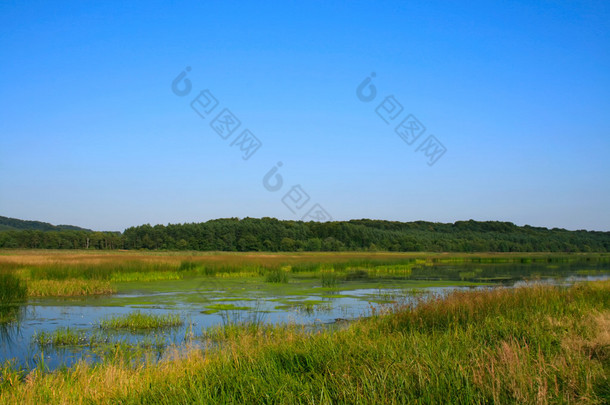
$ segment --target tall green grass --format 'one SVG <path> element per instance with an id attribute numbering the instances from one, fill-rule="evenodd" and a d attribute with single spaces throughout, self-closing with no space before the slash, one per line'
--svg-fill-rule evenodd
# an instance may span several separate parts
<path id="1" fill-rule="evenodd" d="M 265 277 L 265 281 L 271 283 L 287 283 L 289 278 L 288 276 L 288 272 L 280 268 L 281 269 L 272 269 L 267 272 Z"/>
<path id="2" fill-rule="evenodd" d="M 323 271 L 325 272 L 321 272 L 321 282 L 323 287 L 333 287 L 337 286 L 340 282 L 340 277 L 333 271 Z"/>
<path id="3" fill-rule="evenodd" d="M 20 313 L 20 307 L 27 295 L 27 288 L 24 282 L 19 278 L 12 274 L 11 270 L 0 270 L 0 325 L 5 324 L 15 321 Z"/>
<path id="4" fill-rule="evenodd" d="M 9 305 L 24 300 L 27 295 L 27 287 L 23 281 L 15 275 L 8 272 L 0 272 L 0 305 Z"/>
<path id="5" fill-rule="evenodd" d="M 111 294 L 117 291 L 111 286 L 110 281 L 100 280 L 65 279 L 67 280 L 34 280 L 28 282 L 28 295 L 31 297 L 63 297 L 86 296 Z"/>
<path id="6" fill-rule="evenodd" d="M 61 280 L 74 279 L 97 280 L 111 280 L 114 274 L 150 273 L 171 272 L 184 271 L 180 266 L 172 265 L 165 263 L 154 263 L 139 261 L 124 261 L 119 263 L 114 262 L 94 264 L 75 264 L 55 263 L 43 265 L 31 266 L 27 266 L 29 279 L 34 280 Z"/>

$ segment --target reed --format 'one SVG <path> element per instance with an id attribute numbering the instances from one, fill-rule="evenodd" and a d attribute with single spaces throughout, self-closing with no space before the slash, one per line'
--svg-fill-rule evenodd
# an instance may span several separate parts
<path id="1" fill-rule="evenodd" d="M 29 281 L 27 287 L 29 297 L 61 297 L 82 296 L 112 294 L 117 291 L 111 285 L 109 281 L 97 280 L 68 279 L 66 280 L 39 280 Z"/>
<path id="2" fill-rule="evenodd" d="M 266 273 L 265 280 L 266 282 L 273 283 L 287 283 L 289 278 L 288 276 L 288 272 L 280 268 L 281 269 L 274 269 L 270 270 Z"/>
<path id="3" fill-rule="evenodd" d="M 0 305 L 11 305 L 24 300 L 27 294 L 27 288 L 22 280 L 10 272 L 4 271 L 0 273 Z"/>

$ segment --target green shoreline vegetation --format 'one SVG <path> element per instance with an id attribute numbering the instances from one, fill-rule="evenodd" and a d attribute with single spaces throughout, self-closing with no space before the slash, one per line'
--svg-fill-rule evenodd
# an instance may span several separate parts
<path id="1" fill-rule="evenodd" d="M 610 401 L 610 281 L 597 281 L 566 287 L 539 285 L 524 287 L 454 292 L 444 297 L 424 299 L 417 305 L 399 305 L 366 319 L 360 319 L 341 329 L 310 331 L 294 325 L 226 325 L 209 332 L 219 343 L 210 347 L 180 351 L 158 362 L 132 363 L 119 354 L 105 358 L 104 362 L 94 365 L 83 362 L 70 368 L 45 373 L 42 365 L 28 374 L 8 364 L 1 366 L 0 403 L 9 403 L 212 403 L 444 403 L 448 400 L 458 403 L 603 403 Z"/>
<path id="2" fill-rule="evenodd" d="M 491 253 L 473 254 L 372 253 L 361 252 L 327 253 L 200 253 L 178 254 L 153 252 L 147 253 L 78 251 L 68 254 L 64 251 L 4 251 L 0 258 L 0 294 L 3 304 L 10 303 L 12 294 L 17 301 L 26 297 L 32 298 L 107 295 L 115 293 L 124 286 L 138 283 L 173 282 L 198 278 L 218 279 L 263 280 L 271 284 L 288 285 L 305 281 L 314 283 L 331 290 L 342 288 L 346 283 L 396 279 L 407 280 L 448 280 L 476 284 L 504 281 L 513 277 L 509 272 L 485 272 L 482 266 L 487 265 L 533 264 L 542 266 L 543 276 L 552 276 L 559 265 L 575 263 L 606 264 L 610 262 L 610 254 L 551 254 L 533 253 L 527 254 Z M 469 269 L 455 270 L 444 265 L 470 265 Z"/>

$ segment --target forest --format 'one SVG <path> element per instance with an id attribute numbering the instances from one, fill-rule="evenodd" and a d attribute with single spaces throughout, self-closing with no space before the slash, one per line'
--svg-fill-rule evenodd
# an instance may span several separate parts
<path id="1" fill-rule="evenodd" d="M 610 252 L 610 232 L 588 231 L 584 230 L 572 231 L 557 228 L 549 229 L 541 227 L 519 226 L 509 222 L 487 221 L 458 221 L 454 223 L 436 223 L 423 221 L 405 222 L 366 219 L 328 222 L 309 222 L 280 220 L 272 218 L 229 218 L 197 223 L 158 225 L 152 226 L 148 224 L 127 228 L 124 232 L 101 232 L 78 229 L 55 228 L 51 230 L 12 228 L 0 231 L 0 248 L 73 249 L 104 249 L 184 250 L 205 251 L 375 251 L 476 252 Z"/>

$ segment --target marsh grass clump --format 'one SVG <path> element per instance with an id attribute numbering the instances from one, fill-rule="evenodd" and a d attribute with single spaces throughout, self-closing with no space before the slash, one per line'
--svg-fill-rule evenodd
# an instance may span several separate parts
<path id="1" fill-rule="evenodd" d="M 157 334 L 144 336 L 135 343 L 124 337 L 115 339 L 105 334 L 99 333 L 89 333 L 85 330 L 72 329 L 67 327 L 54 330 L 51 332 L 40 332 L 35 334 L 32 338 L 32 343 L 43 349 L 47 348 L 56 349 L 71 347 L 76 348 L 88 347 L 98 356 L 105 361 L 114 361 L 118 358 L 124 359 L 128 358 L 132 360 L 146 358 L 149 350 L 159 351 L 168 345 L 163 336 Z"/>
<path id="2" fill-rule="evenodd" d="M 210 266 L 204 266 L 202 269 L 203 274 L 210 277 L 216 276 L 216 269 Z"/>
<path id="3" fill-rule="evenodd" d="M 0 272 L 0 305 L 7 305 L 22 301 L 27 297 L 27 288 L 24 282 L 20 278 L 9 272 Z"/>
<path id="4" fill-rule="evenodd" d="M 32 337 L 32 341 L 37 345 L 41 347 L 50 346 L 58 347 L 65 346 L 83 346 L 92 342 L 92 340 L 88 339 L 85 331 L 72 329 L 68 328 L 60 328 L 50 332 L 38 332 Z"/>
<path id="5" fill-rule="evenodd" d="M 183 325 L 183 321 L 179 315 L 170 313 L 162 314 L 151 314 L 143 313 L 140 311 L 136 311 L 125 315 L 110 317 L 101 320 L 99 324 L 102 329 L 126 329 L 134 331 L 177 327 Z"/>
<path id="6" fill-rule="evenodd" d="M 271 283 L 287 283 L 288 281 L 288 272 L 280 268 L 281 269 L 272 269 L 267 272 L 265 277 L 265 281 Z"/>
<path id="7" fill-rule="evenodd" d="M 321 272 L 321 282 L 323 287 L 335 287 L 339 284 L 340 280 L 339 276 L 333 271 L 323 271 L 325 272 Z"/>
<path id="8" fill-rule="evenodd" d="M 0 325 L 5 325 L 17 320 L 22 312 L 22 306 L 27 296 L 27 289 L 25 282 L 11 272 L 6 270 L 0 271 Z"/>
<path id="9" fill-rule="evenodd" d="M 109 281 L 101 280 L 92 280 L 70 279 L 68 280 L 36 280 L 28 282 L 28 295 L 32 297 L 48 297 L 52 296 L 59 297 L 65 297 L 112 294 L 117 291 L 111 285 Z"/>
<path id="10" fill-rule="evenodd" d="M 202 263 L 196 262 L 189 260 L 184 260 L 182 261 L 181 261 L 180 265 L 177 270 L 180 272 L 187 271 L 192 271 L 202 267 Z"/>

